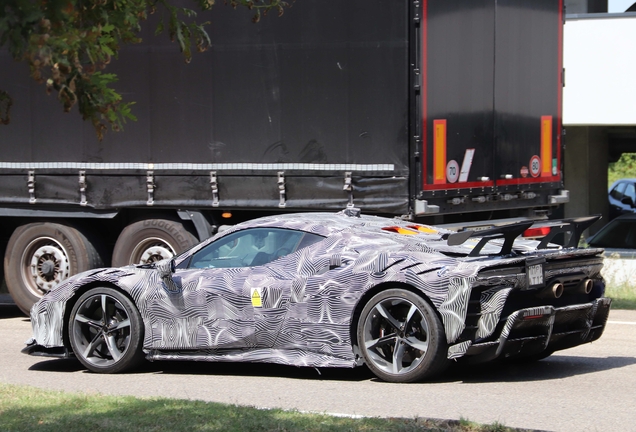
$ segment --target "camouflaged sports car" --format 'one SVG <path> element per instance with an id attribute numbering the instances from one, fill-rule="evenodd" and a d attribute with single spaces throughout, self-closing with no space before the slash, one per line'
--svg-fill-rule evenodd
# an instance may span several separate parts
<path id="1" fill-rule="evenodd" d="M 395 219 L 361 216 L 354 208 L 337 214 L 295 214 L 267 217 L 238 224 L 175 258 L 151 264 L 88 271 L 68 279 L 31 308 L 33 335 L 23 352 L 34 355 L 76 357 L 90 371 L 112 373 L 131 369 L 144 360 L 182 360 L 266 362 L 315 367 L 354 367 L 365 363 L 380 379 L 396 382 L 412 382 L 439 374 L 451 359 L 491 360 L 497 358 L 542 359 L 553 352 L 600 338 L 609 313 L 610 299 L 604 297 L 604 282 L 600 274 L 603 249 L 577 249 L 580 234 L 596 217 L 553 222 L 539 230 L 546 236 L 535 241 L 517 238 L 533 224 L 524 222 L 482 231 L 454 232 Z M 564 247 L 552 243 L 553 236 L 565 233 L 569 240 Z"/>

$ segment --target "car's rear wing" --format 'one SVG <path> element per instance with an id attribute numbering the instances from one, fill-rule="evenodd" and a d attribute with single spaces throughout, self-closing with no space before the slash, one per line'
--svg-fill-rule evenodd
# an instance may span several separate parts
<path id="1" fill-rule="evenodd" d="M 549 245 L 558 234 L 565 234 L 565 243 L 562 247 L 569 248 L 573 248 L 578 246 L 583 231 L 600 219 L 601 215 L 595 215 L 586 217 L 574 218 L 550 221 L 541 221 L 537 223 L 533 221 L 526 221 L 503 225 L 490 229 L 477 231 L 469 230 L 448 234 L 444 236 L 449 246 L 456 246 L 462 244 L 471 238 L 479 238 L 481 239 L 468 255 L 471 256 L 478 256 L 486 244 L 495 239 L 503 239 L 503 245 L 498 255 L 507 255 L 511 253 L 515 239 L 531 227 L 548 229 L 541 239 L 539 244 L 535 249 L 547 249 Z"/>

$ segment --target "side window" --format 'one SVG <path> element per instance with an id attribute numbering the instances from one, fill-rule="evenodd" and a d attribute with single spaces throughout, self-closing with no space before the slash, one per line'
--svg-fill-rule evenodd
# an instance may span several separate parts
<path id="1" fill-rule="evenodd" d="M 300 231 L 275 228 L 253 228 L 235 232 L 219 239 L 196 252 L 192 257 L 189 264 L 189 268 L 227 268 L 250 267 L 263 265 L 324 239 L 321 236 Z"/>
<path id="2" fill-rule="evenodd" d="M 630 197 L 632 200 L 632 202 L 636 203 L 636 194 L 635 185 L 632 183 L 628 183 L 624 193 L 624 197 Z"/>
<path id="3" fill-rule="evenodd" d="M 625 189 L 626 184 L 623 182 L 621 182 L 610 192 L 610 196 L 620 201 L 621 200 L 623 196 L 623 192 Z"/>

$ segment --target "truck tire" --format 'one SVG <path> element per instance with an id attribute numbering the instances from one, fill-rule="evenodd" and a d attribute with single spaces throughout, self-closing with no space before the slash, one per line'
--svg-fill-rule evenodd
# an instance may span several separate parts
<path id="1" fill-rule="evenodd" d="M 102 259 L 93 245 L 81 232 L 72 227 L 56 223 L 38 222 L 20 226 L 12 234 L 6 248 L 4 263 L 5 278 L 9 292 L 17 306 L 28 315 L 32 305 L 48 292 L 69 276 L 103 265 Z"/>
<path id="2" fill-rule="evenodd" d="M 120 234 L 115 245 L 112 258 L 112 264 L 115 268 L 133 264 L 144 264 L 159 261 L 173 256 L 199 243 L 196 237 L 187 230 L 181 222 L 168 219 L 146 219 L 129 224 Z"/>

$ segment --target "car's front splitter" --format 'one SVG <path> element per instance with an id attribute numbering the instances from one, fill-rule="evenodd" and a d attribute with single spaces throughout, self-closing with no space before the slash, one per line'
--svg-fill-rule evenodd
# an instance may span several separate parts
<path id="1" fill-rule="evenodd" d="M 61 358 L 66 358 L 73 357 L 73 354 L 65 347 L 47 347 L 37 344 L 36 340 L 32 338 L 26 343 L 26 346 L 20 351 L 24 354 L 36 356 L 50 357 Z"/>

